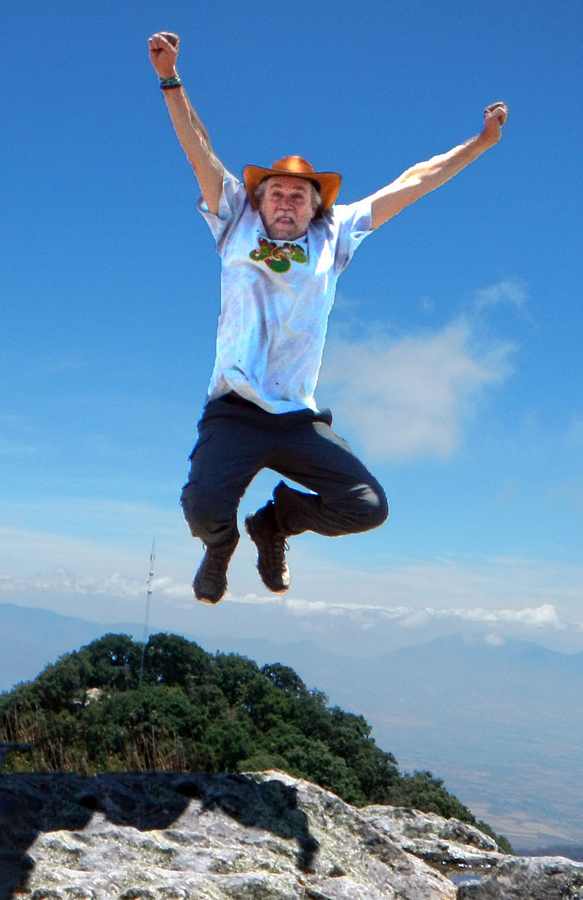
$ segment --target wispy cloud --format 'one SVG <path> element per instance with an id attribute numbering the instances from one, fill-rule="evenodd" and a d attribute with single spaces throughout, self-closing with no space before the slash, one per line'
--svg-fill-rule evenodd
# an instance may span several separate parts
<path id="1" fill-rule="evenodd" d="M 370 457 L 380 460 L 425 457 L 447 458 L 460 446 L 464 427 L 486 389 L 503 383 L 511 375 L 514 346 L 508 342 L 491 340 L 486 343 L 479 339 L 470 319 L 458 319 L 440 330 L 397 339 L 389 336 L 374 336 L 352 341 L 342 337 L 331 341 L 321 376 L 321 385 L 334 407 L 352 426 Z"/>
<path id="2" fill-rule="evenodd" d="M 47 375 L 59 375 L 63 373 L 77 372 L 87 366 L 87 360 L 83 354 L 73 351 L 69 351 L 58 355 L 55 354 L 49 355 L 40 361 L 45 367 Z"/>
<path id="3" fill-rule="evenodd" d="M 317 631 L 323 640 L 332 640 L 332 632 L 367 634 L 378 648 L 399 629 L 400 641 L 407 631 L 414 642 L 438 633 L 475 631 L 508 635 L 542 634 L 574 649 L 583 649 L 583 566 L 573 562 L 502 556 L 456 555 L 430 558 L 396 558 L 385 552 L 373 563 L 321 555 L 319 542 L 308 539 L 293 541 L 290 556 L 293 579 L 289 594 L 275 598 L 261 586 L 255 566 L 255 547 L 243 538 L 229 570 L 230 591 L 224 603 L 209 612 L 193 602 L 191 579 L 204 549 L 185 534 L 183 524 L 177 518 L 175 534 L 168 533 L 157 545 L 154 588 L 154 607 L 164 628 L 193 628 L 192 621 L 226 633 L 234 624 L 242 632 L 257 635 L 285 634 L 288 640 L 311 639 Z M 143 613 L 150 542 L 144 534 L 130 546 L 115 533 L 106 541 L 0 527 L 0 544 L 3 549 L 0 570 L 0 601 L 45 606 L 65 614 L 110 621 L 139 621 Z"/>
<path id="4" fill-rule="evenodd" d="M 520 625 L 537 629 L 547 628 L 560 629 L 566 627 L 553 604 L 544 604 L 538 607 L 530 607 L 515 609 L 496 608 L 492 609 L 476 608 L 441 608 L 425 607 L 418 609 L 405 606 L 392 607 L 374 604 L 327 601 L 310 601 L 294 597 L 282 599 L 281 604 L 292 615 L 313 617 L 322 616 L 344 616 L 356 621 L 384 619 L 410 629 L 425 626 L 432 622 L 455 621 L 492 625 Z M 252 605 L 261 605 L 270 600 L 254 595 L 248 595 L 240 598 L 234 598 L 234 602 Z"/>
<path id="5" fill-rule="evenodd" d="M 538 607 L 529 607 L 517 609 L 501 609 L 465 608 L 438 609 L 426 608 L 420 611 L 430 619 L 454 619 L 484 624 L 516 624 L 536 628 L 548 628 L 561 629 L 565 627 L 554 605 L 550 604 L 544 604 Z M 413 627 L 417 623 L 411 618 L 403 623 Z"/>
<path id="6" fill-rule="evenodd" d="M 579 413 L 572 416 L 567 429 L 566 437 L 566 441 L 569 447 L 576 449 L 583 448 L 583 414 Z"/>
<path id="7" fill-rule="evenodd" d="M 280 615 L 298 620 L 339 619 L 364 629 L 387 624 L 401 627 L 411 632 L 446 623 L 454 631 L 456 626 L 470 624 L 503 630 L 515 626 L 532 630 L 564 630 L 568 625 L 561 617 L 555 605 L 548 603 L 533 607 L 508 608 L 460 607 L 414 607 L 331 599 L 308 599 L 292 595 L 278 599 L 277 607 Z M 145 596 L 146 582 L 115 573 L 100 578 L 80 576 L 64 569 L 46 575 L 23 578 L 0 576 L 0 599 L 3 595 L 14 599 L 18 594 L 67 595 L 81 599 L 111 597 L 122 600 L 140 600 Z M 167 575 L 153 580 L 152 589 L 157 601 L 192 608 L 192 587 L 188 584 Z M 242 595 L 227 594 L 226 602 L 236 606 L 273 607 L 274 599 L 271 595 L 249 593 Z M 501 634 L 489 631 L 489 639 L 492 643 L 503 641 Z"/>
<path id="8" fill-rule="evenodd" d="M 93 596 L 110 595 L 122 598 L 135 597 L 144 593 L 145 589 L 145 580 L 141 582 L 127 577 L 118 573 L 112 573 L 104 577 L 96 577 L 82 576 L 64 569 L 58 569 L 51 572 L 25 577 L 21 577 L 6 575 L 0 575 L 0 594 L 11 595 L 24 592 L 74 594 L 84 596 Z"/>
<path id="9" fill-rule="evenodd" d="M 474 295 L 476 311 L 480 311 L 500 305 L 509 305 L 517 310 L 523 309 L 527 303 L 528 295 L 526 283 L 520 279 L 512 278 L 507 278 L 493 284 L 477 290 Z"/>
<path id="10" fill-rule="evenodd" d="M 0 457 L 29 457 L 33 455 L 37 452 L 36 446 L 24 442 L 3 437 L 0 437 Z"/>
<path id="11" fill-rule="evenodd" d="M 374 600 L 361 601 L 350 595 L 342 596 L 338 590 L 340 582 L 351 585 L 350 570 L 346 568 L 329 582 L 332 591 L 319 597 L 301 596 L 293 592 L 277 600 L 277 609 L 298 618 L 341 617 L 362 625 L 378 622 L 390 622 L 408 629 L 414 629 L 441 622 L 473 623 L 488 626 L 522 626 L 527 628 L 559 630 L 565 628 L 569 621 L 567 607 L 560 611 L 556 602 L 543 602 L 536 605 L 524 605 L 524 589 L 516 588 L 516 598 L 511 605 L 484 605 L 484 593 L 493 601 L 499 586 L 494 578 L 484 583 L 483 571 L 462 565 L 432 563 L 428 565 L 395 566 L 391 573 L 377 573 L 377 589 L 366 591 Z M 123 600 L 143 598 L 146 587 L 146 578 L 134 578 L 118 572 L 90 576 L 59 568 L 45 574 L 27 576 L 0 575 L 0 596 L 13 597 L 19 594 L 73 595 L 79 597 L 111 597 Z M 153 579 L 152 588 L 157 598 L 170 604 L 192 603 L 192 589 L 190 583 L 171 574 L 164 574 Z M 229 593 L 228 602 L 240 606 L 273 606 L 274 600 L 272 594 Z M 393 596 L 399 583 L 406 588 L 413 601 L 424 595 L 434 596 L 435 603 L 410 602 L 398 604 L 387 602 L 386 597 Z M 452 605 L 445 602 L 447 595 L 461 593 L 467 598 L 464 605 Z M 511 560 L 500 566 L 499 581 L 507 578 Z M 559 603 L 565 592 L 558 584 L 557 594 Z M 444 578 L 448 580 L 447 594 L 442 591 Z M 577 594 L 581 583 L 571 589 Z M 520 562 L 514 562 L 516 572 L 520 567 Z M 583 629 L 583 622 L 572 623 Z M 352 581 L 359 576 L 354 571 Z"/>

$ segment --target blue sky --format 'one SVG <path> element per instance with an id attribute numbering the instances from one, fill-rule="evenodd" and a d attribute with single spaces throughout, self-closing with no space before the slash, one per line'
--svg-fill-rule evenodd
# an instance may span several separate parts
<path id="1" fill-rule="evenodd" d="M 147 54 L 147 35 L 164 28 L 181 34 L 180 73 L 224 163 L 233 171 L 295 152 L 345 176 L 341 200 L 352 201 L 381 187 L 413 163 L 450 148 L 480 131 L 483 106 L 502 97 L 511 108 L 502 142 L 446 186 L 406 211 L 365 241 L 341 282 L 317 399 L 335 410 L 335 426 L 384 483 L 392 505 L 392 521 L 374 533 L 333 541 L 310 535 L 297 540 L 292 555 L 294 587 L 264 628 L 292 633 L 300 617 L 312 632 L 316 611 L 352 616 L 354 607 L 401 609 L 408 623 L 449 611 L 452 626 L 469 619 L 505 633 L 510 621 L 535 630 L 537 639 L 583 650 L 583 446 L 580 170 L 583 13 L 580 4 L 460 3 L 319 3 L 305 16 L 286 7 L 166 3 L 132 6 L 57 4 L 7 16 L 13 39 L 4 44 L 4 140 L 0 149 L 3 205 L 0 297 L 2 330 L 0 432 L 1 530 L 0 599 L 79 612 L 79 596 L 100 598 L 82 610 L 92 616 L 138 617 L 150 542 L 157 537 L 160 593 L 166 592 L 159 625 L 191 622 L 228 632 L 235 604 L 255 628 L 252 604 L 265 605 L 250 546 L 241 545 L 231 578 L 232 604 L 209 612 L 190 606 L 188 583 L 200 555 L 182 523 L 177 499 L 212 366 L 218 303 L 218 259 L 208 230 L 196 212 L 197 186 L 171 128 Z M 264 502 L 276 478 L 265 472 L 251 485 L 242 514 Z"/>

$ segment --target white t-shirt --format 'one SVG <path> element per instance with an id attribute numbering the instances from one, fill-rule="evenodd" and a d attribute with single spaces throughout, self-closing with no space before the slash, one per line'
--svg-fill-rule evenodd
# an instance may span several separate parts
<path id="1" fill-rule="evenodd" d="M 349 205 L 336 205 L 322 217 L 311 222 L 306 235 L 293 241 L 274 240 L 267 237 L 260 214 L 249 203 L 245 188 L 232 174 L 225 172 L 218 215 L 211 214 L 204 200 L 199 201 L 198 208 L 214 235 L 222 262 L 221 285 L 221 311 L 219 315 L 215 363 L 208 391 L 210 401 L 232 391 L 271 413 L 284 413 L 307 409 L 318 411 L 314 395 L 323 353 L 329 315 L 333 304 L 338 277 L 347 266 L 360 242 L 371 232 L 371 204 L 368 199 Z"/>

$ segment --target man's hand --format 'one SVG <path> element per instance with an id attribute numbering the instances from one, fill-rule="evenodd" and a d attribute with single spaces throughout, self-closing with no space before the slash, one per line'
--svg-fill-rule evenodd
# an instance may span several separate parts
<path id="1" fill-rule="evenodd" d="M 224 166 L 215 154 L 207 131 L 198 114 L 192 106 L 183 86 L 175 90 L 166 90 L 162 92 L 173 125 L 181 145 L 197 177 L 203 197 L 211 213 L 217 215 L 222 191 L 224 173 Z M 148 38 L 148 44 L 150 60 L 159 77 L 164 79 L 178 75 L 175 68 L 179 50 L 180 39 L 177 34 L 163 31 L 154 34 Z"/>
<path id="2" fill-rule="evenodd" d="M 148 40 L 150 61 L 160 78 L 169 78 L 176 74 L 175 67 L 179 49 L 180 38 L 176 34 L 168 32 L 160 32 L 151 36 Z"/>
<path id="3" fill-rule="evenodd" d="M 484 111 L 484 123 L 480 138 L 482 142 L 488 145 L 492 145 L 500 141 L 502 128 L 506 122 L 508 117 L 508 106 L 502 101 L 497 101 L 488 105 Z"/>

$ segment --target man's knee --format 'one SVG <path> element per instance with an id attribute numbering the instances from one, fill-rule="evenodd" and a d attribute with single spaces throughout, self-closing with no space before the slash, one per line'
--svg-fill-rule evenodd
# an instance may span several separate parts
<path id="1" fill-rule="evenodd" d="M 363 527 L 359 530 L 368 530 L 376 528 L 383 524 L 388 519 L 389 513 L 389 507 L 386 495 L 380 484 L 376 483 L 373 484 L 361 486 L 358 503 L 358 519 Z"/>
<path id="2" fill-rule="evenodd" d="M 372 492 L 373 496 L 371 499 L 369 515 L 370 528 L 376 528 L 383 524 L 389 517 L 389 507 L 388 500 L 384 491 L 379 484 Z"/>
<path id="3" fill-rule="evenodd" d="M 387 520 L 389 513 L 388 502 L 384 491 L 378 482 L 356 484 L 343 496 L 327 503 L 333 508 L 339 525 L 344 533 L 355 533 L 367 531 L 380 526 Z"/>
<path id="4" fill-rule="evenodd" d="M 184 516 L 193 536 L 198 537 L 202 532 L 206 531 L 206 526 L 210 524 L 211 516 L 209 508 L 205 510 L 200 501 L 200 496 L 196 489 L 196 485 L 191 482 L 187 482 L 184 486 L 181 493 L 180 500 Z"/>

